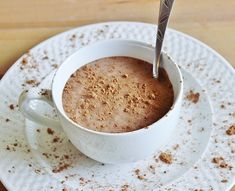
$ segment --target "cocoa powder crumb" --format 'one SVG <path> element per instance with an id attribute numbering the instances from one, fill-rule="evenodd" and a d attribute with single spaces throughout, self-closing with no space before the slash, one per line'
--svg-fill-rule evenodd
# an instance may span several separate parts
<path id="1" fill-rule="evenodd" d="M 229 129 L 226 130 L 226 134 L 230 136 L 233 135 L 235 135 L 235 123 L 233 126 L 232 124 L 229 128 Z"/>
<path id="2" fill-rule="evenodd" d="M 199 101 L 200 94 L 198 93 L 194 93 L 191 89 L 186 98 L 190 101 L 195 104 Z"/>
<path id="3" fill-rule="evenodd" d="M 52 142 L 55 143 L 56 143 L 61 139 L 58 137 L 54 137 L 56 138 L 53 138 Z"/>
<path id="4" fill-rule="evenodd" d="M 124 98 L 127 98 L 131 95 L 128 93 L 124 95 Z"/>
<path id="5" fill-rule="evenodd" d="M 223 109 L 225 108 L 225 105 L 223 104 L 222 103 L 220 107 Z"/>
<path id="6" fill-rule="evenodd" d="M 107 101 L 102 101 L 102 104 L 106 105 L 107 103 L 108 105 Z"/>
<path id="7" fill-rule="evenodd" d="M 222 157 L 215 157 L 212 159 L 212 163 L 215 163 L 217 166 L 221 168 L 225 168 L 231 170 L 233 167 L 225 162 L 224 158 Z"/>
<path id="8" fill-rule="evenodd" d="M 64 164 L 59 165 L 61 166 L 56 167 L 53 169 L 52 170 L 53 173 L 58 173 L 63 171 L 64 170 L 68 169 L 70 166 L 70 165 L 66 163 Z"/>
<path id="9" fill-rule="evenodd" d="M 229 181 L 226 179 L 221 180 L 222 183 L 227 183 Z"/>
<path id="10" fill-rule="evenodd" d="M 159 159 L 163 162 L 167 164 L 172 164 L 173 159 L 171 154 L 169 153 L 163 152 L 159 155 Z"/>
<path id="11" fill-rule="evenodd" d="M 58 155 L 54 155 L 54 158 L 57 159 L 60 157 Z"/>
<path id="12" fill-rule="evenodd" d="M 143 180 L 144 178 L 145 177 L 140 174 L 140 170 L 138 169 L 137 169 L 133 172 L 135 172 L 135 174 L 139 180 Z"/>
<path id="13" fill-rule="evenodd" d="M 224 162 L 221 162 L 219 166 L 222 168 L 227 168 L 228 166 L 228 164 Z"/>
<path id="14" fill-rule="evenodd" d="M 47 153 L 43 153 L 41 154 L 47 158 L 49 158 L 49 154 Z"/>
<path id="15" fill-rule="evenodd" d="M 38 82 L 35 80 L 26 80 L 25 83 L 29 85 L 33 85 L 32 84 L 36 85 Z"/>
<path id="16" fill-rule="evenodd" d="M 121 191 L 128 191 L 129 185 L 127 184 L 121 186 Z"/>
<path id="17" fill-rule="evenodd" d="M 124 78 L 128 78 L 128 74 L 123 74 L 122 77 Z"/>
<path id="18" fill-rule="evenodd" d="M 58 64 L 52 64 L 51 66 L 56 69 L 58 68 Z"/>
<path id="19" fill-rule="evenodd" d="M 50 129 L 52 128 L 47 128 L 47 132 L 48 134 L 53 135 L 54 134 L 54 130 Z"/>
<path id="20" fill-rule="evenodd" d="M 68 39 L 71 41 L 77 40 L 76 39 L 77 37 L 75 33 L 74 35 L 73 35 Z"/>
<path id="21" fill-rule="evenodd" d="M 219 162 L 224 160 L 224 158 L 222 157 L 214 157 L 212 160 L 213 163 L 218 164 L 219 164 Z"/>
<path id="22" fill-rule="evenodd" d="M 23 58 L 21 63 L 23 64 L 21 65 L 26 65 L 28 62 L 26 58 Z"/>
<path id="23" fill-rule="evenodd" d="M 143 102 L 146 103 L 144 104 L 150 105 L 150 102 L 147 100 Z"/>
<path id="24" fill-rule="evenodd" d="M 42 96 L 49 96 L 49 94 L 47 90 L 43 90 L 40 92 Z"/>
<path id="25" fill-rule="evenodd" d="M 150 167 L 148 167 L 150 172 L 153 174 L 155 174 L 155 166 L 151 165 L 148 166 Z"/>
<path id="26" fill-rule="evenodd" d="M 65 160 L 66 159 L 69 159 L 69 155 L 64 155 Z"/>
<path id="27" fill-rule="evenodd" d="M 129 113 L 129 109 L 128 108 L 124 108 L 124 110 L 123 111 L 127 113 L 128 111 Z"/>
<path id="28" fill-rule="evenodd" d="M 14 110 L 14 105 L 12 104 L 10 104 L 9 107 L 11 110 Z"/>

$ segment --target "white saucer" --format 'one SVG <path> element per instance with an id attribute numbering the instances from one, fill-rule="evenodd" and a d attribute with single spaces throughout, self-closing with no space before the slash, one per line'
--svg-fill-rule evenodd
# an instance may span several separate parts
<path id="1" fill-rule="evenodd" d="M 184 34 L 171 30 L 167 31 L 167 37 L 164 49 L 171 55 L 181 67 L 185 82 L 185 97 L 178 128 L 171 140 L 161 151 L 169 151 L 174 157 L 173 163 L 169 165 L 160 161 L 156 162 L 160 151 L 156 151 L 156 156 L 151 156 L 147 159 L 136 163 L 117 165 L 103 165 L 84 156 L 71 145 L 62 132 L 57 132 L 53 135 L 47 134 L 47 129 L 27 120 L 26 124 L 16 105 L 18 97 L 21 91 L 30 87 L 35 84 L 21 85 L 28 80 L 36 80 L 35 83 L 39 82 L 41 87 L 47 87 L 50 83 L 52 72 L 66 57 L 84 45 L 106 38 L 118 38 L 142 41 L 154 44 L 155 25 L 127 22 L 111 22 L 85 26 L 58 35 L 42 43 L 31 50 L 29 55 L 25 55 L 16 62 L 3 78 L 0 83 L 0 101 L 0 130 L 0 179 L 9 190 L 61 190 L 65 187 L 69 190 L 119 190 L 123 189 L 130 190 L 194 190 L 198 189 L 223 191 L 230 189 L 235 182 L 235 169 L 221 168 L 212 162 L 213 157 L 223 157 L 227 164 L 234 166 L 235 162 L 234 152 L 235 148 L 234 141 L 234 136 L 228 136 L 225 132 L 235 121 L 235 78 L 234 71 L 223 58 L 205 45 Z M 200 93 L 199 101 L 195 104 L 185 98 L 190 90 Z M 58 167 L 67 163 L 69 168 L 60 171 Z M 136 168 L 140 170 L 139 179 L 135 172 Z M 56 136 L 60 137 L 57 142 L 51 143 Z M 27 63 L 22 63 L 22 59 L 27 57 Z M 38 107 L 46 107 L 39 103 Z M 54 112 L 48 111 L 48 116 Z M 61 165 L 59 161 L 63 157 Z"/>
<path id="2" fill-rule="evenodd" d="M 212 112 L 208 97 L 196 80 L 189 74 L 182 70 L 185 83 L 184 90 L 185 94 L 179 121 L 177 128 L 169 143 L 160 150 L 165 151 L 170 151 L 173 156 L 174 161 L 171 165 L 167 165 L 159 161 L 155 161 L 161 151 L 156 151 L 156 154 L 143 161 L 132 163 L 117 165 L 103 165 L 93 160 L 88 158 L 76 150 L 61 131 L 57 132 L 53 136 L 47 133 L 47 127 L 43 127 L 26 119 L 26 134 L 30 146 L 41 167 L 54 178 L 61 182 L 62 180 L 66 186 L 74 189 L 78 188 L 77 184 L 81 177 L 91 182 L 79 186 L 80 189 L 91 190 L 95 188 L 96 191 L 102 184 L 102 188 L 119 189 L 123 185 L 127 184 L 131 189 L 138 190 L 144 189 L 148 191 L 161 186 L 165 186 L 176 179 L 180 177 L 187 171 L 197 162 L 204 152 L 209 141 L 212 128 Z M 186 95 L 191 90 L 200 93 L 199 101 L 195 104 L 186 99 Z M 57 173 L 52 172 L 60 166 L 60 162 L 64 155 L 69 156 L 69 159 L 63 159 L 63 163 L 69 163 L 69 168 Z M 49 76 L 42 81 L 40 87 L 45 88 L 50 88 L 51 81 L 54 71 Z M 135 169 L 139 169 L 142 174 L 147 174 L 141 182 L 135 174 Z M 36 106 L 43 114 L 46 107 L 40 103 Z M 58 137 L 64 141 L 53 143 L 54 137 Z M 51 110 L 48 110 L 45 115 L 52 114 Z M 55 154 L 59 158 L 54 158 Z M 56 148 L 56 151 L 52 151 Z M 52 154 L 52 156 L 47 155 Z"/>

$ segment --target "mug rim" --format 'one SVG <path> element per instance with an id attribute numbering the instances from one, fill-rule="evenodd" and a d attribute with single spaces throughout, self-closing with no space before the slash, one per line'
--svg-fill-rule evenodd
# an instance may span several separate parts
<path id="1" fill-rule="evenodd" d="M 144 130 L 146 131 L 152 128 L 159 123 L 164 119 L 165 119 L 176 109 L 175 106 L 179 102 L 181 101 L 183 92 L 183 79 L 182 74 L 179 67 L 176 63 L 171 57 L 164 51 L 161 52 L 171 61 L 173 65 L 175 65 L 177 73 L 178 74 L 180 79 L 179 92 L 177 96 L 172 105 L 166 114 L 164 115 L 159 119 L 153 123 L 147 126 L 133 131 L 116 133 L 108 132 L 97 131 L 84 127 L 70 119 L 66 114 L 64 110 L 63 112 L 57 107 L 57 103 L 54 98 L 53 88 L 54 89 L 55 78 L 58 74 L 62 66 L 68 62 L 70 58 L 76 54 L 76 53 L 93 45 L 111 42 L 117 42 L 130 43 L 142 46 L 150 49 L 153 50 L 154 48 L 152 45 L 147 43 L 133 40 L 117 39 L 105 39 L 107 40 L 102 40 L 88 45 L 83 47 L 76 51 L 65 59 L 61 65 L 59 67 L 55 73 L 53 77 L 51 86 L 52 96 L 52 100 L 57 111 L 58 112 L 70 123 L 80 129 L 89 133 L 106 136 L 119 136 L 132 135 L 140 132 Z"/>

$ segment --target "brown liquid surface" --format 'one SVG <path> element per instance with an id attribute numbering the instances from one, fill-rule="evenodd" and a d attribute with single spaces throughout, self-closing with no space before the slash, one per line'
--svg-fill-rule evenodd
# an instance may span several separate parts
<path id="1" fill-rule="evenodd" d="M 97 131 L 114 133 L 127 132 L 132 131 L 149 126 L 165 115 L 169 110 L 173 103 L 173 99 L 174 95 L 172 86 L 164 69 L 160 68 L 161 80 L 156 80 L 152 78 L 152 65 L 144 61 L 133 58 L 125 57 L 108 57 L 92 62 L 79 69 L 70 77 L 65 86 L 62 97 L 64 110 L 71 119 L 78 124 L 89 129 Z"/>

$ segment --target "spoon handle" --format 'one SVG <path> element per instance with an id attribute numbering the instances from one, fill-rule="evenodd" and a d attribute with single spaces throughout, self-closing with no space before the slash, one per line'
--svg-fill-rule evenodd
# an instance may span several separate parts
<path id="1" fill-rule="evenodd" d="M 160 8 L 159 12 L 158 25 L 156 41 L 155 50 L 155 54 L 153 66 L 153 76 L 154 78 L 158 78 L 159 73 L 160 61 L 161 54 L 164 37 L 168 22 L 174 1 L 175 0 L 160 0 Z"/>

